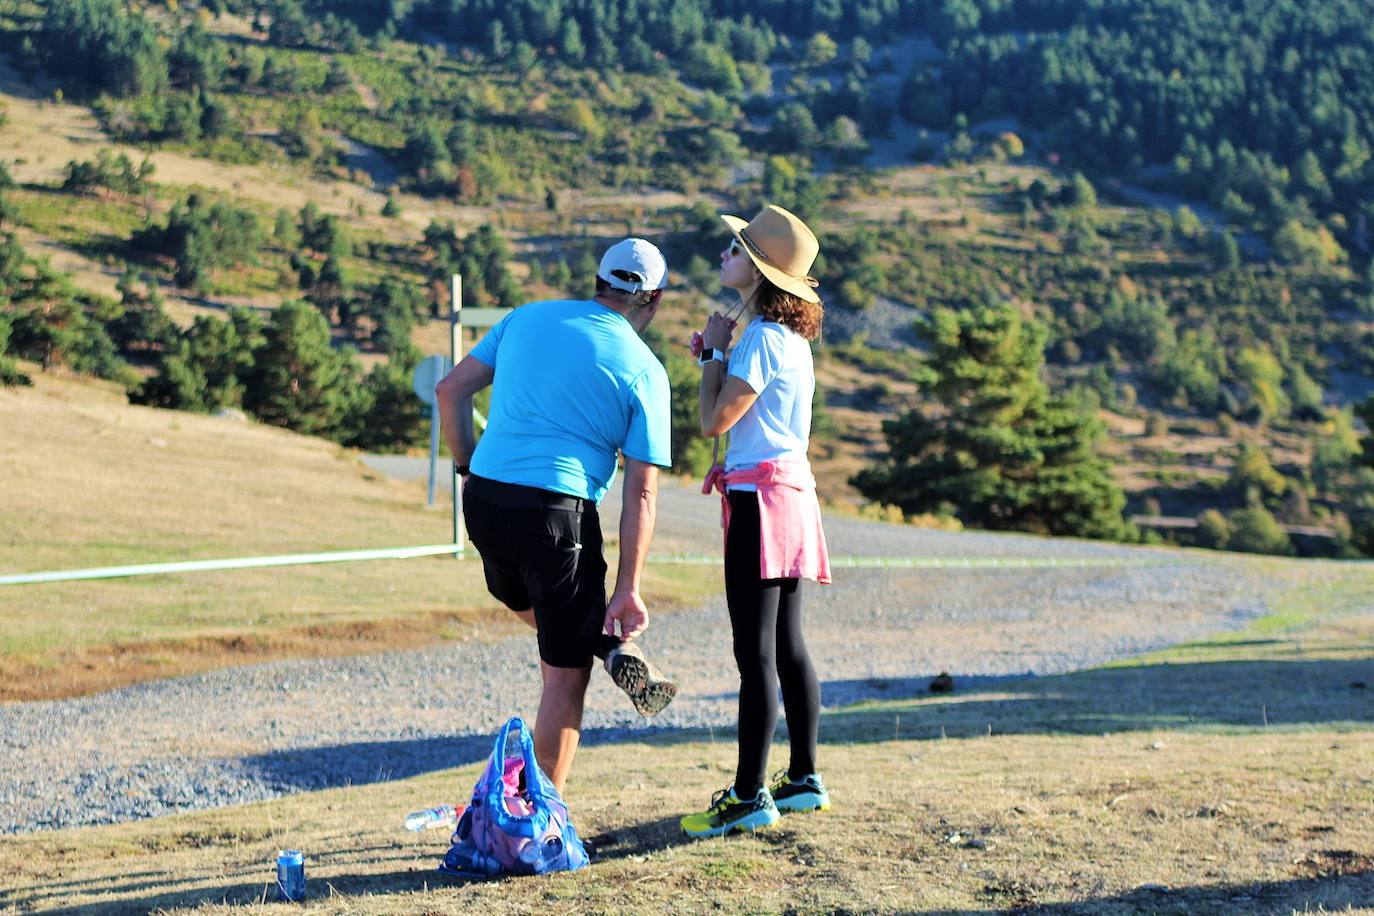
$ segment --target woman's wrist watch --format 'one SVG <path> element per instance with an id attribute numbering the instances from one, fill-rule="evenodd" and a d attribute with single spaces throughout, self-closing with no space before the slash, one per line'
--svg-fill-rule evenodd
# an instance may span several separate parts
<path id="1" fill-rule="evenodd" d="M 712 362 L 719 362 L 724 364 L 726 360 L 726 352 L 722 349 L 707 347 L 703 348 L 698 358 L 698 364 L 703 367 Z"/>
<path id="2" fill-rule="evenodd" d="M 455 461 L 453 464 L 453 470 L 456 476 L 468 476 L 470 473 L 470 468 L 468 464 L 460 464 Z"/>

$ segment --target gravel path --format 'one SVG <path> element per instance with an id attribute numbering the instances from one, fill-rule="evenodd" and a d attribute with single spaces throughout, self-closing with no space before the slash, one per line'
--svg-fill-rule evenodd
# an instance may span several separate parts
<path id="1" fill-rule="evenodd" d="M 108 823 L 275 797 L 298 791 L 400 778 L 483 759 L 495 729 L 512 713 L 532 716 L 537 706 L 537 659 L 532 635 L 492 642 L 470 641 L 371 656 L 271 663 L 152 683 L 71 700 L 0 704 L 0 833 Z M 807 629 L 827 708 L 875 697 L 913 695 L 941 669 L 963 679 L 1065 672 L 1244 625 L 1267 610 L 1263 597 L 1274 586 L 1251 564 L 1216 561 L 1194 554 L 1075 541 L 974 533 L 952 534 L 837 518 L 826 521 L 833 556 L 1054 557 L 1067 562 L 1149 559 L 1154 565 L 975 570 L 843 569 L 833 587 L 808 586 Z M 654 617 L 642 644 L 683 686 L 679 699 L 653 722 L 652 730 L 732 725 L 738 680 L 731 676 L 729 628 L 723 596 L 690 609 Z M 662 490 L 656 552 L 719 553 L 718 502 L 670 484 Z M 585 739 L 590 743 L 620 740 L 649 730 L 605 676 L 596 672 L 588 698 Z M 607 533 L 615 531 L 616 498 L 608 498 L 602 514 Z M 703 566 L 703 575 L 719 577 L 719 567 Z"/>

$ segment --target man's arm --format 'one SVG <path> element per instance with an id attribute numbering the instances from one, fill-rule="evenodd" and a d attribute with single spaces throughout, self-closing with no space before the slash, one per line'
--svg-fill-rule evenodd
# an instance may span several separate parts
<path id="1" fill-rule="evenodd" d="M 435 386 L 442 432 L 457 465 L 469 465 L 476 442 L 473 420 L 473 397 L 475 393 L 491 384 L 494 377 L 494 368 L 469 355 L 463 358 L 454 369 Z"/>
<path id="2" fill-rule="evenodd" d="M 605 620 L 605 633 L 625 639 L 633 638 L 646 628 L 648 620 L 647 609 L 640 595 L 641 575 L 652 538 L 655 522 L 658 472 L 658 466 L 626 456 L 620 526 L 619 563 L 615 588 L 608 605 Z"/>

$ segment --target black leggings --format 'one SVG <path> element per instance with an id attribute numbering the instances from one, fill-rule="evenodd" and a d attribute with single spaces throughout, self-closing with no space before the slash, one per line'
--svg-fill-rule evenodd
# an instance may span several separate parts
<path id="1" fill-rule="evenodd" d="M 735 785 L 737 797 L 752 798 L 765 781 L 768 754 L 778 715 L 777 686 L 780 682 L 790 740 L 789 777 L 796 779 L 815 772 L 820 693 L 818 680 L 803 638 L 801 626 L 801 582 L 798 578 L 761 580 L 760 551 L 761 540 L 757 493 L 732 490 L 729 494 L 731 513 L 724 558 L 726 596 L 732 628 L 734 653 L 740 673 L 739 728 L 739 754 Z"/>

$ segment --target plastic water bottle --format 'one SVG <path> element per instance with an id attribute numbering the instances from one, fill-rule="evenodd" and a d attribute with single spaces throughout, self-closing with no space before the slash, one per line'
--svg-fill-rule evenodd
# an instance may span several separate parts
<path id="1" fill-rule="evenodd" d="M 553 834 L 542 841 L 538 839 L 532 839 L 520 848 L 518 855 L 521 860 L 532 867 L 537 872 L 541 872 L 554 863 L 563 852 L 563 844 L 561 838 Z"/>
<path id="2" fill-rule="evenodd" d="M 456 806 L 449 803 L 409 813 L 405 819 L 405 828 L 411 831 L 418 831 L 443 827 L 452 827 L 456 822 L 466 806 Z"/>

